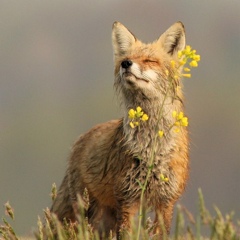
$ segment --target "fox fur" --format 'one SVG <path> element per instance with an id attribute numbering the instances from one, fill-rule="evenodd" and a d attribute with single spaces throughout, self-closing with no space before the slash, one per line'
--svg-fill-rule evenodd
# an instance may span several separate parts
<path id="1" fill-rule="evenodd" d="M 168 92 L 169 83 L 168 78 L 172 74 L 170 60 L 177 60 L 177 52 L 185 48 L 185 31 L 182 23 L 178 22 L 173 25 L 156 40 L 152 43 L 146 44 L 137 39 L 128 29 L 119 22 L 114 22 L 112 30 L 112 39 L 115 68 L 114 72 L 115 78 L 114 86 L 120 99 L 123 110 L 123 118 L 96 125 L 86 133 L 80 136 L 73 146 L 68 163 L 67 171 L 51 209 L 61 221 L 65 218 L 71 221 L 76 221 L 76 211 L 77 195 L 82 196 L 85 188 L 88 190 L 90 205 L 86 214 L 93 228 L 99 231 L 100 235 L 109 234 L 110 230 L 116 233 L 117 239 L 121 239 L 121 228 L 131 231 L 131 220 L 138 211 L 140 203 L 140 197 L 142 189 L 139 183 L 144 184 L 149 166 L 150 158 L 154 157 L 151 173 L 147 183 L 144 199 L 145 206 L 154 209 L 156 214 L 155 220 L 156 226 L 155 232 L 161 237 L 162 232 L 159 222 L 159 215 L 163 217 L 165 228 L 169 233 L 174 205 L 185 189 L 189 169 L 188 142 L 187 128 L 182 128 L 178 134 L 171 130 L 167 136 L 156 141 L 155 148 L 153 143 L 158 130 L 168 131 L 170 125 L 174 123 L 172 111 L 183 111 L 183 97 L 181 81 L 175 80 Z M 149 116 L 149 120 L 141 123 L 140 127 L 132 128 L 129 125 L 128 111 L 139 106 Z M 159 121 L 159 109 L 164 100 L 162 111 L 163 118 Z M 160 177 L 162 173 L 169 181 L 162 181 Z M 169 75 L 165 73 L 169 70 Z"/>

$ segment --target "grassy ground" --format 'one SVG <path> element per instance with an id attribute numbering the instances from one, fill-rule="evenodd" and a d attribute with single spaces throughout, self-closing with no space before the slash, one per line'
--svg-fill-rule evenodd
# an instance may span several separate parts
<path id="1" fill-rule="evenodd" d="M 206 208 L 204 202 L 203 195 L 199 189 L 199 209 L 198 214 L 195 218 L 188 210 L 181 206 L 177 206 L 177 214 L 175 228 L 172 235 L 170 237 L 163 233 L 162 240 L 203 240 L 207 239 L 220 240 L 240 240 L 240 221 L 233 223 L 233 214 L 223 216 L 219 209 L 215 208 L 215 213 L 213 217 Z M 87 219 L 83 217 L 79 217 L 79 224 L 71 224 L 67 223 L 61 224 L 54 214 L 53 216 L 47 208 L 44 213 L 45 216 L 43 220 L 39 219 L 37 224 L 38 228 L 35 233 L 35 237 L 31 239 L 43 240 L 44 239 L 48 239 L 52 240 L 57 239 L 62 240 L 66 239 L 75 240 L 98 240 L 99 238 L 88 223 Z M 0 239 L 15 240 L 30 240 L 30 238 L 22 238 L 17 235 L 7 219 L 3 217 L 3 221 L 0 226 Z M 141 234 L 139 239 L 150 240 L 159 239 L 159 237 L 153 235 L 153 231 L 154 225 L 150 218 L 147 218 L 143 223 L 141 229 Z M 132 240 L 130 239 L 138 240 L 137 235 L 137 225 L 133 225 L 133 230 L 131 234 L 128 234 L 122 239 L 127 240 Z M 5 206 L 9 216 L 13 221 L 14 215 L 11 206 L 7 203 Z M 83 208 L 80 203 L 79 212 L 79 216 L 83 216 Z M 112 235 L 110 237 L 104 239 L 113 239 Z"/>

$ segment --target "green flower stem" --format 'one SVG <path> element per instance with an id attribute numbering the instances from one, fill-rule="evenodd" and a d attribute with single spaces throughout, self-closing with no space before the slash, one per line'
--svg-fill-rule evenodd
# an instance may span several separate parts
<path id="1" fill-rule="evenodd" d="M 163 108 L 164 104 L 167 98 L 169 92 L 173 85 L 172 83 L 173 79 L 170 79 L 169 85 L 168 87 L 161 106 L 158 113 L 159 118 L 155 127 L 155 130 L 156 134 L 154 138 L 152 152 L 151 150 L 151 155 L 148 169 L 146 178 L 144 184 L 142 185 L 142 189 L 140 197 L 139 217 L 137 232 L 137 236 L 136 240 L 139 240 L 140 238 L 141 228 L 143 212 L 144 193 L 145 193 L 148 181 L 149 178 L 152 171 L 153 162 L 154 160 L 155 154 L 154 150 L 156 149 L 158 136 L 157 131 L 158 133 L 158 128 L 161 118 L 162 120 Z"/>

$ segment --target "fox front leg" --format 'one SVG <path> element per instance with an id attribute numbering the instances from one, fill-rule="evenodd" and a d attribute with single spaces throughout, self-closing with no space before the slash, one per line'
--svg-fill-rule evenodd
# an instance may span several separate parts
<path id="1" fill-rule="evenodd" d="M 165 234 L 169 234 L 170 232 L 171 225 L 173 212 L 174 203 L 167 203 L 169 204 L 165 204 L 158 206 L 155 210 L 156 214 L 154 222 L 155 224 L 154 234 L 155 232 L 160 238 L 158 239 L 162 239 L 162 236 Z"/>
<path id="2" fill-rule="evenodd" d="M 129 236 L 131 234 L 132 228 L 131 230 L 132 221 L 135 215 L 138 210 L 138 205 L 137 205 L 135 206 L 134 206 L 127 208 L 124 207 L 118 208 L 117 213 L 117 227 L 116 232 L 117 240 L 128 239 L 127 236 Z"/>

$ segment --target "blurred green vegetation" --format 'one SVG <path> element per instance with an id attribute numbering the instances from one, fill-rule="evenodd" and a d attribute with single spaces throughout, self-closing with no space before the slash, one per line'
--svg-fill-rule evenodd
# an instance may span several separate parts
<path id="1" fill-rule="evenodd" d="M 170 237 L 163 231 L 162 239 L 165 240 L 169 239 L 178 240 L 182 239 L 187 240 L 198 240 L 202 239 L 221 240 L 236 240 L 240 239 L 240 222 L 234 224 L 233 217 L 233 213 L 224 216 L 219 209 L 215 207 L 215 216 L 212 216 L 206 208 L 201 189 L 199 192 L 199 202 L 198 213 L 196 219 L 185 207 L 178 205 L 177 208 L 177 213 L 175 227 Z M 48 209 L 44 210 L 44 220 L 38 219 L 38 229 L 34 232 L 35 237 L 30 238 L 40 240 L 47 239 L 52 240 L 56 239 L 63 240 L 67 239 L 76 240 L 100 240 L 98 233 L 93 230 L 87 219 L 84 215 L 84 203 L 79 199 L 79 208 L 78 223 L 70 223 L 66 221 L 63 223 L 59 222 L 55 214 L 52 214 Z M 147 218 L 142 224 L 140 237 L 143 239 L 149 240 L 160 239 L 154 232 L 154 224 L 151 218 Z M 20 238 L 11 225 L 9 221 L 3 218 L 3 222 L 0 226 L 0 235 L 2 235 L 3 239 L 19 240 L 24 238 Z M 137 233 L 137 226 L 133 223 L 131 233 L 124 233 L 123 238 L 127 240 L 131 239 L 138 240 Z M 6 213 L 13 221 L 15 216 L 11 204 L 5 204 Z M 110 236 L 106 237 L 106 239 L 112 239 L 115 233 L 110 233 Z"/>

